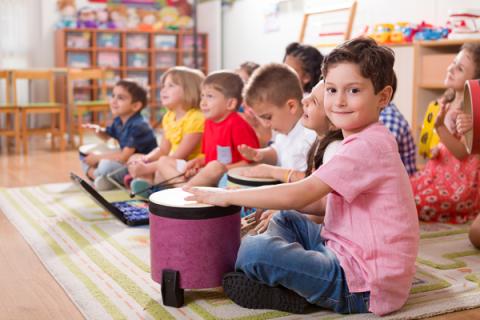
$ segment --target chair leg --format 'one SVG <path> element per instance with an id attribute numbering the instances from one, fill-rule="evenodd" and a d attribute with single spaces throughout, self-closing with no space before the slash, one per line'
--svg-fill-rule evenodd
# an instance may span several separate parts
<path id="1" fill-rule="evenodd" d="M 26 154 L 28 153 L 28 144 L 27 125 L 27 112 L 26 110 L 22 110 L 21 115 L 22 120 L 21 118 L 22 124 L 21 124 L 23 147 L 23 153 Z"/>
<path id="2" fill-rule="evenodd" d="M 77 116 L 77 129 L 79 137 L 79 146 L 82 146 L 83 144 L 83 132 L 82 121 L 82 117 L 84 110 L 80 108 L 77 108 L 78 115 Z"/>
<path id="3" fill-rule="evenodd" d="M 21 138 L 20 125 L 20 113 L 18 110 L 14 112 L 14 133 L 15 149 L 15 153 L 19 153 L 20 151 Z"/>
<path id="4" fill-rule="evenodd" d="M 56 124 L 56 114 L 54 113 L 50 113 L 50 124 L 51 142 L 51 149 L 54 150 L 55 148 L 55 142 L 56 134 L 55 134 L 57 130 L 56 129 L 57 125 Z"/>
<path id="5" fill-rule="evenodd" d="M 66 148 L 65 141 L 65 126 L 66 128 L 65 119 L 65 110 L 62 108 L 59 113 L 58 115 L 59 119 L 59 126 L 60 146 L 60 150 L 61 152 L 65 151 L 65 146 Z"/>

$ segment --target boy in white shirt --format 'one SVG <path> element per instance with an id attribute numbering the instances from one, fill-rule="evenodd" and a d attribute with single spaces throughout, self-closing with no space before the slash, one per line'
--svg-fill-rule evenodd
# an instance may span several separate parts
<path id="1" fill-rule="evenodd" d="M 317 134 L 312 130 L 303 127 L 300 120 L 303 114 L 301 101 L 303 93 L 300 81 L 294 70 L 283 64 L 271 63 L 257 69 L 247 83 L 244 92 L 244 102 L 277 133 L 273 144 L 265 148 L 256 149 L 243 145 L 239 146 L 240 153 L 246 158 L 252 161 L 269 164 L 301 171 L 305 171 L 307 167 L 306 160 L 308 151 L 315 140 Z M 267 166 L 255 166 L 246 172 L 250 177 L 272 177 Z"/>

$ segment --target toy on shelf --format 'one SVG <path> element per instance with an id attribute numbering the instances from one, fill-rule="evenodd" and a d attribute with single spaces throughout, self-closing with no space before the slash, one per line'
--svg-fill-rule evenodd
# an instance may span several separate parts
<path id="1" fill-rule="evenodd" d="M 89 7 L 83 7 L 81 8 L 80 8 L 77 14 L 77 28 L 97 28 L 96 17 L 96 15 L 95 10 Z"/>
<path id="2" fill-rule="evenodd" d="M 373 29 L 373 31 L 369 36 L 374 39 L 377 43 L 386 43 L 390 42 L 390 36 L 394 29 L 394 25 L 390 23 L 382 23 L 380 24 L 376 24 Z"/>
<path id="3" fill-rule="evenodd" d="M 130 29 L 136 29 L 140 22 L 140 18 L 138 14 L 137 15 L 137 10 L 134 8 L 128 8 L 127 11 L 127 22 L 126 27 Z"/>
<path id="4" fill-rule="evenodd" d="M 418 27 L 410 23 L 406 22 L 397 22 L 394 27 L 394 29 L 392 33 L 391 32 L 390 41 L 393 43 L 407 43 L 412 42 L 415 34 L 418 30 Z"/>
<path id="5" fill-rule="evenodd" d="M 138 30 L 145 31 L 150 31 L 154 30 L 154 26 L 156 23 L 156 15 L 154 11 L 148 10 L 143 10 L 139 9 L 138 12 L 139 17 L 140 15 L 140 22 L 137 27 Z"/>
<path id="6" fill-rule="evenodd" d="M 75 0 L 58 0 L 57 3 L 57 8 L 61 16 L 60 21 L 57 22 L 56 27 L 59 28 L 75 28 L 77 23 L 76 18 L 76 13 Z"/>
<path id="7" fill-rule="evenodd" d="M 168 7 L 163 7 L 158 13 L 158 19 L 161 24 L 161 28 L 174 30 L 178 29 L 177 22 L 179 18 L 179 14 L 178 10 L 174 7 L 172 7 L 166 6 Z M 158 24 L 157 27 L 158 29 Z"/>
<path id="8" fill-rule="evenodd" d="M 106 8 L 101 8 L 96 11 L 97 23 L 97 27 L 100 29 L 115 29 L 116 27 L 115 23 L 112 21 L 110 13 L 108 9 Z"/>
<path id="9" fill-rule="evenodd" d="M 433 25 L 422 22 L 418 27 L 418 29 L 414 36 L 414 40 L 420 41 L 425 40 L 437 40 L 447 38 L 450 31 L 451 30 L 445 27 L 434 27 Z"/>
<path id="10" fill-rule="evenodd" d="M 480 10 L 464 9 L 465 10 L 453 11 L 451 12 L 446 26 L 451 27 L 452 31 L 447 38 L 452 39 L 480 38 Z"/>
<path id="11" fill-rule="evenodd" d="M 108 9 L 110 13 L 110 17 L 112 22 L 115 26 L 115 27 L 119 29 L 123 29 L 126 28 L 127 24 L 127 12 L 125 7 L 123 6 L 116 6 Z"/>

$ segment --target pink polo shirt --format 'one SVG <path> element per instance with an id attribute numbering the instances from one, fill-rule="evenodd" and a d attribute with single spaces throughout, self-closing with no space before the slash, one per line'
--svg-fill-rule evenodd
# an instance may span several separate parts
<path id="1" fill-rule="evenodd" d="M 399 155 L 397 144 L 394 138 L 382 124 L 376 122 L 359 133 L 350 136 L 345 139 L 335 155 L 330 161 L 315 171 L 314 175 L 335 190 L 328 195 L 327 206 L 322 235 L 327 241 L 326 245 L 335 252 L 345 273 L 350 292 L 370 291 L 370 311 L 378 315 L 388 314 L 401 308 L 407 300 L 415 271 L 415 260 L 418 252 L 419 226 L 414 200 L 408 177 Z"/>

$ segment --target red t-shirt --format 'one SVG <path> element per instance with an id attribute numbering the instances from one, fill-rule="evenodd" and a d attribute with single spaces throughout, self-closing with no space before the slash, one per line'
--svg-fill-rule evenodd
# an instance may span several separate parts
<path id="1" fill-rule="evenodd" d="M 216 160 L 224 164 L 230 164 L 245 160 L 238 151 L 237 147 L 242 144 L 248 145 L 253 148 L 259 148 L 259 142 L 255 132 L 251 126 L 236 112 L 232 112 L 227 118 L 220 122 L 216 123 L 210 120 L 205 120 L 204 132 L 202 142 L 202 151 L 205 156 L 205 163 Z"/>

